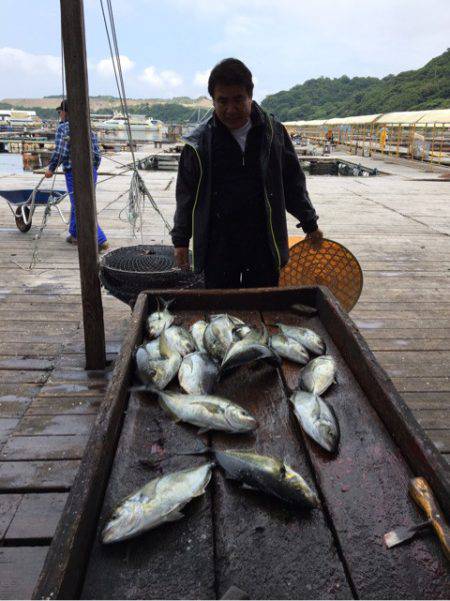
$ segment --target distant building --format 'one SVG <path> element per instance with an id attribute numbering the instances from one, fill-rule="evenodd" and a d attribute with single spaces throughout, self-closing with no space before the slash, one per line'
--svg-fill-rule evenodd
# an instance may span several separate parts
<path id="1" fill-rule="evenodd" d="M 7 124 L 13 126 L 29 126 L 36 127 L 41 125 L 42 121 L 40 117 L 38 117 L 35 111 L 19 110 L 12 108 L 13 109 L 0 110 L 0 123 Z"/>

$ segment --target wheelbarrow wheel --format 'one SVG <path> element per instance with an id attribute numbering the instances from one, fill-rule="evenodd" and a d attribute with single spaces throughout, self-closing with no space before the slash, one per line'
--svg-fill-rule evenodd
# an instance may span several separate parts
<path id="1" fill-rule="evenodd" d="M 29 231 L 32 225 L 32 220 L 30 216 L 30 209 L 27 207 L 17 207 L 15 214 L 15 222 L 18 229 L 23 233 L 25 233 Z"/>

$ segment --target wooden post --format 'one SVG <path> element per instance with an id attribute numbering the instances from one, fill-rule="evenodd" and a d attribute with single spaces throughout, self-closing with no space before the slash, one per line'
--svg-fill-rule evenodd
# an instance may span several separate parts
<path id="1" fill-rule="evenodd" d="M 76 205 L 76 218 L 83 315 L 86 362 L 86 369 L 103 369 L 106 363 L 103 312 L 100 284 L 98 273 L 98 255 L 95 192 L 92 169 L 91 137 L 84 21 L 83 0 L 61 0 L 61 18 L 65 65 L 67 94 L 70 129 L 70 149 Z"/>

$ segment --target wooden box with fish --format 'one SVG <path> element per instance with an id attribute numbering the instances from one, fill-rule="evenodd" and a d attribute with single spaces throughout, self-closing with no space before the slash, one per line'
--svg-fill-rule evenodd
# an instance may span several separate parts
<path id="1" fill-rule="evenodd" d="M 33 597 L 38 598 L 98 598 L 211 599 L 224 597 L 233 585 L 253 599 L 347 598 L 448 598 L 449 567 L 436 535 L 428 533 L 407 544 L 387 550 L 382 537 L 395 526 L 418 524 L 424 517 L 408 493 L 408 483 L 415 475 L 427 478 L 446 516 L 450 515 L 449 468 L 415 420 L 347 314 L 325 288 L 315 287 L 236 291 L 149 291 L 140 295 L 109 388 Z M 168 309 L 158 305 L 158 297 L 172 301 Z M 213 356 L 217 368 L 206 367 L 207 355 Z M 159 335 L 160 345 L 145 340 Z M 196 369 L 207 375 L 199 382 Z M 192 360 L 196 352 L 202 354 L 202 360 Z M 145 385 L 138 386 L 137 371 Z"/>

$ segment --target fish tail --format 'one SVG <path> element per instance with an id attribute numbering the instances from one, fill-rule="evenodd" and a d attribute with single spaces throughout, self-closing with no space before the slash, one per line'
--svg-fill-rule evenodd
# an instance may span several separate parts
<path id="1" fill-rule="evenodd" d="M 206 445 L 201 442 L 200 441 L 196 448 L 183 450 L 173 454 L 173 455 L 178 456 L 188 456 L 203 455 L 214 454 L 214 450 L 210 447 Z"/>
<path id="2" fill-rule="evenodd" d="M 175 422 L 179 422 L 180 418 L 175 414 L 169 406 L 166 400 L 166 396 L 163 392 L 157 391 L 159 403 L 163 410 L 167 412 L 167 413 Z"/>
<path id="3" fill-rule="evenodd" d="M 152 396 L 159 395 L 159 393 L 158 389 L 153 386 L 149 384 L 142 384 L 144 385 L 139 385 L 133 386 L 129 388 L 129 392 L 145 392 Z"/>
<path id="4" fill-rule="evenodd" d="M 163 306 L 163 310 L 164 310 L 168 309 L 170 305 L 174 302 L 175 299 L 173 299 L 167 300 L 167 301 L 162 298 L 160 298 L 161 301 Z"/>
<path id="5" fill-rule="evenodd" d="M 261 336 L 261 340 L 265 342 L 270 340 L 269 334 L 266 326 L 264 322 L 261 322 L 261 329 L 262 333 Z"/>

